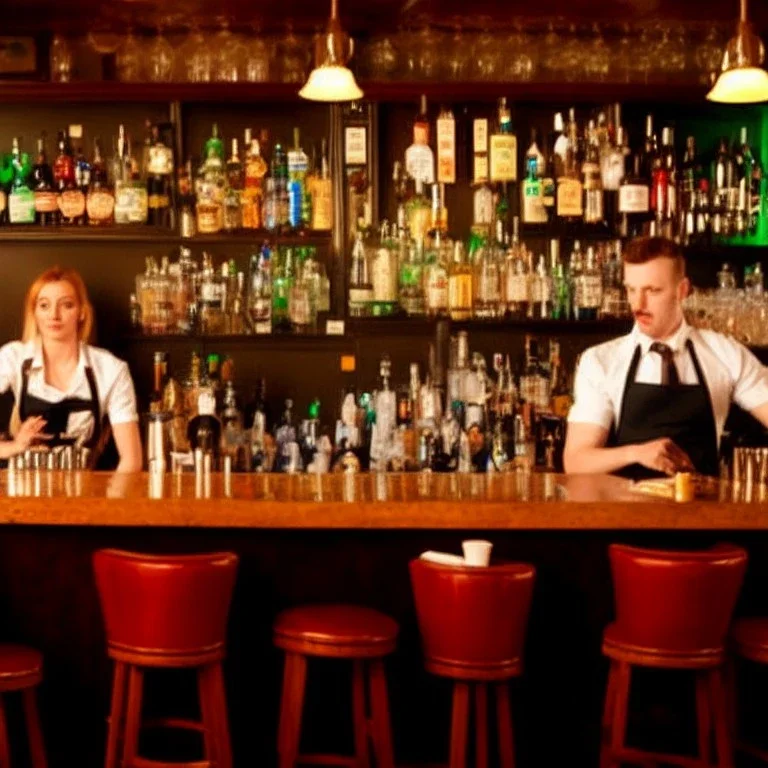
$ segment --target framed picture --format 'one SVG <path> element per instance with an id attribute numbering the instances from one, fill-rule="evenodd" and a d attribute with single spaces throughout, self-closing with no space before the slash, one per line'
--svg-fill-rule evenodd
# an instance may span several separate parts
<path id="1" fill-rule="evenodd" d="M 31 77 L 38 75 L 37 58 L 37 51 L 34 37 L 28 36 L 0 36 L 0 78 L 17 77 Z"/>

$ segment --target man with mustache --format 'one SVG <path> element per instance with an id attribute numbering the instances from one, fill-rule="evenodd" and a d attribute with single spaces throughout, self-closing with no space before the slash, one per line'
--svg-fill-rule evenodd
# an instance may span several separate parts
<path id="1" fill-rule="evenodd" d="M 715 331 L 691 328 L 683 317 L 682 302 L 691 289 L 681 248 L 669 239 L 653 237 L 639 238 L 629 243 L 624 252 L 624 285 L 636 322 L 630 334 L 585 350 L 575 375 L 575 402 L 569 414 L 564 460 L 567 473 L 617 473 L 634 479 L 686 471 L 718 475 L 719 444 L 728 411 L 733 401 L 768 427 L 768 371 L 744 345 Z"/>

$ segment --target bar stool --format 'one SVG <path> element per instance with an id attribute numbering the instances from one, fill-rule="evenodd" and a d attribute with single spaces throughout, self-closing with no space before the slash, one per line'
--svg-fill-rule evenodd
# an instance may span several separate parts
<path id="1" fill-rule="evenodd" d="M 38 651 L 22 645 L 0 645 L 0 767 L 10 768 L 10 751 L 5 710 L 5 693 L 21 691 L 26 724 L 31 764 L 33 768 L 46 768 L 47 764 L 36 702 L 35 688 L 42 680 L 42 656 Z"/>
<path id="2" fill-rule="evenodd" d="M 601 768 L 618 765 L 623 761 L 645 764 L 653 762 L 689 766 L 711 766 L 713 734 L 716 750 L 716 767 L 733 767 L 733 750 L 729 731 L 722 676 L 728 627 L 746 569 L 747 555 L 743 549 L 730 545 L 719 545 L 706 551 L 686 552 L 649 550 L 613 544 L 609 548 L 614 585 L 616 620 L 604 630 L 602 652 L 611 660 L 605 700 L 601 754 Z M 625 743 L 631 673 L 633 666 L 692 671 L 696 672 L 696 696 L 699 760 L 679 755 L 658 754 L 627 747 Z"/>
<path id="3" fill-rule="evenodd" d="M 768 665 L 768 618 L 758 617 L 740 619 L 734 622 L 731 631 L 731 652 L 736 656 L 757 664 Z M 768 751 L 751 744 L 737 741 L 737 749 L 768 763 Z M 733 715 L 731 723 L 732 733 L 736 736 L 735 677 L 732 669 L 728 681 Z"/>
<path id="4" fill-rule="evenodd" d="M 279 768 L 290 768 L 302 762 L 326 765 L 339 765 L 366 768 L 369 764 L 369 737 L 372 743 L 377 768 L 394 768 L 389 710 L 383 657 L 394 651 L 399 627 L 393 619 L 373 609 L 350 605 L 312 605 L 288 609 L 279 614 L 273 626 L 275 646 L 285 651 L 285 662 L 278 735 Z M 299 749 L 308 657 L 316 657 L 353 660 L 352 701 L 355 756 L 329 755 L 299 755 Z M 370 699 L 370 718 L 366 706 L 366 682 Z"/>
<path id="5" fill-rule="evenodd" d="M 232 762 L 222 664 L 224 658 L 227 617 L 235 580 L 238 557 L 232 553 L 156 556 L 113 550 L 99 550 L 94 555 L 94 571 L 106 628 L 108 654 L 115 662 L 105 766 L 115 768 L 118 764 L 118 751 L 122 747 L 121 766 L 171 766 L 176 764 L 148 760 L 138 756 L 144 672 L 148 668 L 187 668 L 196 669 L 202 722 L 173 718 L 144 723 L 145 727 L 170 727 L 197 730 L 203 734 L 204 762 L 195 763 L 196 767 L 231 768 Z"/>
<path id="6" fill-rule="evenodd" d="M 466 763 L 467 739 L 471 690 L 475 698 L 476 768 L 488 768 L 488 683 L 494 683 L 498 726 L 500 768 L 511 768 L 515 765 L 513 732 L 508 685 L 509 680 L 522 674 L 523 650 L 536 570 L 532 565 L 512 563 L 483 567 L 446 566 L 415 558 L 410 564 L 411 579 L 427 672 L 454 679 L 450 751 L 450 768 L 463 768 Z"/>

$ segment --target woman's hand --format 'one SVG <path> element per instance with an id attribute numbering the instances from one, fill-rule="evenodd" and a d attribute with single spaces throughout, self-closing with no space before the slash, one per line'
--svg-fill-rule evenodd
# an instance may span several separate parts
<path id="1" fill-rule="evenodd" d="M 13 441 L 17 452 L 23 452 L 28 448 L 35 438 L 43 434 L 43 431 L 46 425 L 46 420 L 40 416 L 34 416 L 27 419 L 22 423 L 16 436 Z"/>

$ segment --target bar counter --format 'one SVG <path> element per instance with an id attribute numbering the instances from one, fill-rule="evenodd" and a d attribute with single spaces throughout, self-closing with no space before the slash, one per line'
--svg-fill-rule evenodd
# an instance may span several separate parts
<path id="1" fill-rule="evenodd" d="M 190 474 L 156 476 L 82 472 L 6 471 L 0 479 L 0 524 L 86 526 L 310 529 L 585 530 L 768 530 L 768 487 L 756 486 L 750 500 L 723 482 L 718 495 L 682 504 L 632 491 L 628 480 L 606 475 L 572 476 L 521 472 L 479 475 L 404 474 L 256 475 L 210 475 L 207 482 Z"/>

